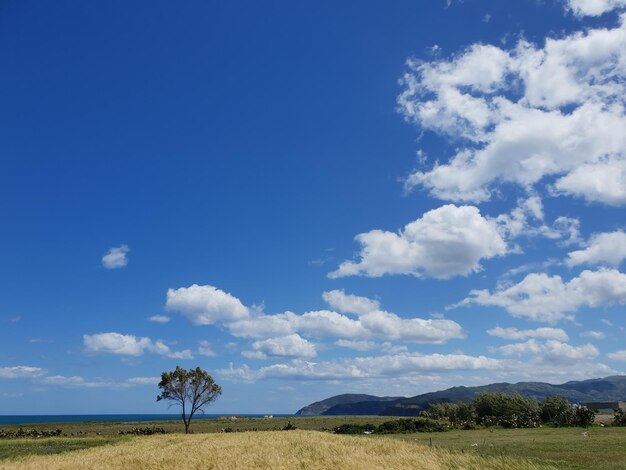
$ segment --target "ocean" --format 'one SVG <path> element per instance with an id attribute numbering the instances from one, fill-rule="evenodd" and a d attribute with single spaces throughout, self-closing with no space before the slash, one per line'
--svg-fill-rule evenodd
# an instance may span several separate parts
<path id="1" fill-rule="evenodd" d="M 91 415 L 0 415 L 0 425 L 7 424 L 25 424 L 48 423 L 87 422 L 128 422 L 151 421 L 176 420 L 182 419 L 180 414 L 95 414 Z M 256 414 L 199 414 L 194 416 L 193 420 L 202 419 L 214 419 L 225 416 L 234 416 L 254 418 L 261 418 L 268 415 Z M 295 415 L 285 414 L 274 414 L 273 417 L 289 417 Z"/>

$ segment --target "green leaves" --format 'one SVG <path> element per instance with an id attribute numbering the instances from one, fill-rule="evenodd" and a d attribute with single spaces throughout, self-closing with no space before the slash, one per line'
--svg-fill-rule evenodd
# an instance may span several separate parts
<path id="1" fill-rule="evenodd" d="M 158 385 L 162 392 L 157 397 L 157 401 L 165 399 L 173 402 L 181 406 L 182 416 L 185 426 L 185 432 L 188 432 L 191 419 L 196 412 L 201 411 L 208 404 L 216 400 L 222 392 L 221 388 L 208 373 L 199 367 L 187 370 L 177 366 L 174 371 L 164 372 L 161 375 L 161 380 Z M 190 410 L 187 416 L 187 410 Z"/>

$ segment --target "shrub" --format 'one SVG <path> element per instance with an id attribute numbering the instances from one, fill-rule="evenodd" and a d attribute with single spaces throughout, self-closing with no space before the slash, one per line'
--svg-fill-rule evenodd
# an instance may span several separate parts
<path id="1" fill-rule="evenodd" d="M 547 397 L 542 404 L 540 413 L 541 419 L 544 423 L 551 424 L 558 426 L 567 426 L 572 425 L 575 419 L 575 408 L 570 404 L 568 400 L 562 397 L 553 396 L 555 397 Z"/>
<path id="2" fill-rule="evenodd" d="M 62 429 L 50 430 L 24 429 L 20 428 L 14 431 L 8 430 L 0 430 L 0 438 L 23 438 L 28 437 L 32 438 L 53 437 L 62 436 Z"/>
<path id="3" fill-rule="evenodd" d="M 360 425 L 356 424 L 344 424 L 337 427 L 333 428 L 333 432 L 337 434 L 359 434 L 372 433 L 376 431 L 376 426 L 371 424 Z"/>
<path id="4" fill-rule="evenodd" d="M 594 422 L 595 418 L 595 412 L 587 407 L 578 405 L 574 408 L 575 410 L 574 420 L 572 421 L 572 425 L 583 427 L 589 427 Z"/>
<path id="5" fill-rule="evenodd" d="M 472 429 L 476 420 L 475 412 L 472 404 L 460 403 L 438 403 L 430 405 L 428 411 L 424 412 L 423 415 L 428 418 L 441 420 L 443 419 L 449 421 L 451 427 L 465 429 Z"/>
<path id="6" fill-rule="evenodd" d="M 612 424 L 615 426 L 626 426 L 626 414 L 622 409 L 618 408 L 615 411 L 614 419 Z"/>
<path id="7" fill-rule="evenodd" d="M 425 417 L 419 417 L 414 419 L 403 419 L 385 422 L 378 426 L 376 433 L 381 434 L 395 434 L 421 432 L 439 432 L 446 431 L 448 428 L 441 422 Z"/>
<path id="8" fill-rule="evenodd" d="M 164 428 L 160 427 L 138 427 L 128 430 L 119 431 L 119 435 L 146 435 L 165 434 L 166 432 Z"/>
<path id="9" fill-rule="evenodd" d="M 476 414 L 476 418 L 477 424 L 488 426 L 499 425 L 506 428 L 521 428 L 536 427 L 539 422 L 539 405 L 536 401 L 519 394 L 489 393 L 482 393 L 472 401 Z"/>

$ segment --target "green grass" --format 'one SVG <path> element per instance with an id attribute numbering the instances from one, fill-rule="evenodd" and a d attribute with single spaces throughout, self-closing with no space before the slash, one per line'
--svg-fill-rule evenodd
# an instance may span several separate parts
<path id="1" fill-rule="evenodd" d="M 626 428 L 596 426 L 587 430 L 576 428 L 497 429 L 390 435 L 394 438 L 451 450 L 457 452 L 478 454 L 486 456 L 506 456 L 514 458 L 530 459 L 538 463 L 547 463 L 560 468 L 584 469 L 588 468 L 617 469 L 626 469 Z M 119 432 L 138 427 L 162 427 L 169 433 L 183 433 L 182 421 L 163 421 L 158 422 L 106 423 L 51 423 L 22 426 L 26 429 L 62 429 L 66 436 L 57 438 L 35 439 L 0 439 L 0 460 L 28 455 L 61 453 L 74 450 L 117 443 L 127 439 L 144 439 L 144 437 L 118 436 Z M 196 420 L 192 422 L 192 432 L 197 433 L 217 432 L 229 428 L 234 431 L 254 431 L 281 430 L 290 420 L 298 429 L 307 430 L 327 431 L 342 424 L 378 424 L 398 418 L 388 417 L 360 417 L 356 416 L 342 417 L 329 416 L 325 417 L 299 417 L 266 419 L 260 418 L 240 418 L 236 420 Z M 15 429 L 20 426 L 0 426 L 0 429 Z M 372 434 L 371 439 L 379 438 Z M 582 432 L 588 432 L 587 438 Z"/>
<path id="2" fill-rule="evenodd" d="M 0 460 L 5 459 L 11 459 L 33 455 L 43 455 L 58 454 L 71 451 L 118 443 L 130 439 L 126 436 L 114 437 L 75 437 L 31 438 L 9 439 L 0 439 Z"/>
<path id="3" fill-rule="evenodd" d="M 507 429 L 456 431 L 443 433 L 394 435 L 396 439 L 406 440 L 465 453 L 472 453 L 488 456 L 505 456 L 531 459 L 563 468 L 586 469 L 593 468 L 610 470 L 617 469 L 626 469 L 626 428 L 612 427 L 593 427 L 587 430 L 579 428 L 555 428 L 544 427 L 532 429 Z M 588 433 L 585 437 L 584 432 Z"/>
<path id="4" fill-rule="evenodd" d="M 225 419 L 192 419 L 191 431 L 195 433 L 218 432 L 227 428 L 240 431 L 265 430 L 280 430 L 291 422 L 301 430 L 329 430 L 344 423 L 353 424 L 362 424 L 371 423 L 377 425 L 396 418 L 375 416 L 370 417 L 352 416 L 339 417 L 332 416 L 296 417 L 267 419 L 263 418 L 239 418 L 235 420 Z M 138 427 L 162 427 L 169 433 L 184 432 L 184 427 L 181 420 L 175 421 L 123 422 L 89 422 L 67 423 L 48 423 L 21 425 L 0 425 L 0 430 L 10 430 L 14 431 L 21 427 L 25 429 L 50 430 L 60 429 L 68 436 L 108 436 L 117 435 L 121 431 L 125 431 Z"/>

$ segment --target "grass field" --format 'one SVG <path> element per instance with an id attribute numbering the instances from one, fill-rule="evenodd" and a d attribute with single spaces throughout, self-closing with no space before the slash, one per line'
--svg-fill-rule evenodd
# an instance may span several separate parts
<path id="1" fill-rule="evenodd" d="M 326 432 L 306 432 L 306 430 L 324 431 L 345 423 L 363 424 L 368 423 L 378 424 L 394 418 L 384 417 L 299 417 L 293 418 L 218 420 L 195 421 L 192 425 L 195 435 L 181 435 L 182 425 L 177 422 L 110 423 L 68 423 L 24 426 L 30 429 L 62 429 L 66 436 L 53 438 L 0 439 L 0 468 L 280 468 L 523 468 L 626 469 L 626 428 L 613 427 L 571 428 L 502 429 L 419 433 L 385 436 L 341 436 Z M 117 433 L 139 426 L 161 426 L 170 433 L 164 436 L 122 436 Z M 202 447 L 201 455 L 206 465 L 190 460 L 176 465 L 175 459 L 191 459 L 197 446 Z M 299 431 L 271 431 L 283 428 L 290 420 Z M 228 428 L 245 432 L 218 432 Z M 160 455 L 161 449 L 169 449 L 168 455 Z M 19 426 L 2 426 L 0 429 L 14 429 Z M 419 463 L 410 459 L 420 455 Z M 419 467 L 425 461 L 431 466 Z"/>
<path id="2" fill-rule="evenodd" d="M 53 455 L 40 455 L 0 461 L 0 468 L 13 469 L 138 469 L 299 469 L 426 469 L 430 470 L 445 469 L 544 469 L 555 468 L 548 465 L 505 457 L 484 457 L 432 448 L 411 442 L 386 438 L 369 439 L 356 436 L 343 436 L 311 431 L 270 431 L 257 433 L 200 434 L 188 435 L 164 435 L 132 438 L 114 445 L 108 444 L 93 448 Z"/>
<path id="3" fill-rule="evenodd" d="M 506 429 L 459 431 L 453 431 L 442 433 L 395 435 L 395 439 L 408 440 L 421 444 L 430 445 L 454 451 L 472 452 L 482 455 L 504 455 L 512 457 L 530 458 L 550 462 L 560 468 L 593 469 L 611 470 L 626 469 L 626 427 L 593 427 L 586 430 L 579 428 L 550 428 L 544 427 L 532 429 Z"/>

